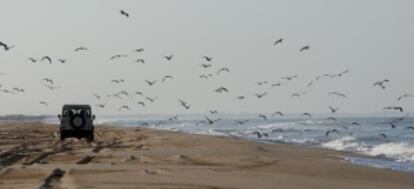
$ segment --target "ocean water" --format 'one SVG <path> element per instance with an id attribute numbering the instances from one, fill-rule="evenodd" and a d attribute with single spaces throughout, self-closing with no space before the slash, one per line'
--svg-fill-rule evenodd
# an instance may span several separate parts
<path id="1" fill-rule="evenodd" d="M 124 127 L 145 127 L 155 129 L 175 131 L 188 133 L 229 136 L 235 136 L 249 140 L 253 140 L 259 142 L 277 142 L 298 144 L 311 147 L 317 147 L 342 151 L 351 152 L 358 155 L 343 158 L 355 164 L 395 170 L 414 173 L 414 130 L 409 128 L 414 126 L 414 117 L 408 116 L 401 120 L 398 120 L 399 116 L 391 117 L 351 117 L 347 116 L 337 117 L 336 121 L 326 119 L 328 116 L 319 116 L 315 118 L 309 118 L 298 115 L 290 115 L 282 118 L 278 117 L 270 117 L 266 120 L 258 118 L 256 114 L 250 114 L 248 115 L 208 115 L 211 120 L 221 119 L 213 124 L 203 123 L 196 123 L 205 119 L 203 115 L 192 115 L 178 116 L 178 120 L 168 120 L 174 116 L 168 115 L 117 116 L 98 117 L 97 122 L 104 123 Z M 334 129 L 338 130 L 327 135 L 326 132 Z M 248 120 L 245 124 L 240 124 L 236 121 L 245 121 Z M 259 138 L 255 131 L 264 134 Z M 394 122 L 395 128 L 391 127 L 390 122 Z"/>

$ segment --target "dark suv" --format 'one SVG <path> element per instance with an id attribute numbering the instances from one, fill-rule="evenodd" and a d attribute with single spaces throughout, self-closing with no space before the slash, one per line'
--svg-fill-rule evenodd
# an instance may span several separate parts
<path id="1" fill-rule="evenodd" d="M 95 119 L 95 115 L 92 114 L 91 107 L 90 105 L 80 105 L 72 104 L 70 105 L 64 105 L 62 109 L 62 114 L 59 114 L 58 116 L 60 120 L 60 139 L 63 140 L 69 137 L 86 138 L 90 142 L 94 140 L 94 129 L 93 120 Z"/>

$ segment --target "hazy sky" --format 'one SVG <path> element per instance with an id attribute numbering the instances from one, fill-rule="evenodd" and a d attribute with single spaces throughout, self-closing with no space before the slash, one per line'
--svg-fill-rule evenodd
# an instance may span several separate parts
<path id="1" fill-rule="evenodd" d="M 51 0 L 3 0 L 0 4 L 0 41 L 17 46 L 8 52 L 0 50 L 0 82 L 2 90 L 20 86 L 26 90 L 26 94 L 14 95 L 0 93 L 0 114 L 24 113 L 37 114 L 47 113 L 57 114 L 64 103 L 87 103 L 92 105 L 105 102 L 109 105 L 104 109 L 95 109 L 97 114 L 193 113 L 216 109 L 222 112 L 272 112 L 278 110 L 285 112 L 300 112 L 329 113 L 328 105 L 341 107 L 339 112 L 356 113 L 383 112 L 383 106 L 401 105 L 408 111 L 414 112 L 414 98 L 396 101 L 397 96 L 406 93 L 414 93 L 414 46 L 414 23 L 414 1 L 408 0 L 344 0 L 340 1 L 324 0 L 247 1 L 239 0 L 150 0 L 146 1 L 78 0 L 65 1 Z M 114 98 L 94 99 L 93 92 L 103 95 L 118 92 L 122 90 L 130 92 L 141 91 L 147 96 L 159 98 L 152 104 L 138 96 L 121 100 Z M 256 82 L 265 80 L 271 83 L 284 82 L 281 77 L 296 74 L 300 76 L 283 87 L 257 86 Z M 305 86 L 318 75 L 338 73 L 348 69 L 349 73 L 340 78 L 319 80 L 311 87 Z M 200 74 L 216 73 L 220 67 L 229 67 L 231 74 L 224 73 L 206 80 L 199 79 Z M 39 82 L 45 77 L 53 79 L 62 89 L 51 91 Z M 55 60 L 54 64 L 27 62 L 28 57 L 38 58 L 48 54 Z M 213 68 L 205 69 L 200 66 L 204 55 L 213 56 Z M 374 82 L 386 78 L 391 80 L 386 90 L 371 86 Z M 176 102 L 178 98 L 188 101 L 193 107 L 187 111 Z M 329 96 L 330 91 L 341 91 L 349 96 L 345 99 Z M 228 94 L 217 94 L 212 91 L 221 86 L 229 88 Z M 128 54 L 129 57 L 111 61 L 110 57 L 116 54 Z M 300 98 L 290 98 L 291 93 L 306 91 L 306 95 Z M 161 78 L 168 73 L 176 78 L 161 84 Z M 80 46 L 86 46 L 90 51 L 76 53 L 72 50 Z M 109 81 L 121 78 L 125 79 L 125 84 L 115 85 Z M 146 86 L 145 79 L 159 81 L 154 87 Z M 252 93 L 269 92 L 263 99 L 257 99 Z M 130 105 L 131 111 L 117 112 L 121 105 Z M 311 50 L 301 53 L 297 50 L 305 45 L 311 45 Z M 170 62 L 165 61 L 162 56 L 174 53 L 174 59 Z M 130 13 L 130 19 L 119 15 L 120 8 Z M 133 63 L 136 58 L 145 58 L 146 65 Z M 284 38 L 283 43 L 273 47 L 273 42 L 279 38 Z M 69 58 L 66 64 L 56 63 L 58 58 Z M 145 101 L 148 107 L 142 108 L 137 105 L 137 101 Z M 234 98 L 244 94 L 247 98 L 241 102 Z M 132 49 L 145 48 L 143 53 L 133 53 Z M 40 106 L 39 101 L 48 101 L 49 107 Z"/>

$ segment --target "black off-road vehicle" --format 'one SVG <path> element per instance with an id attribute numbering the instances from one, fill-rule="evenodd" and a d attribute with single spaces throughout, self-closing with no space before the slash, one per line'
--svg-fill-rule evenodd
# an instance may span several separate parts
<path id="1" fill-rule="evenodd" d="M 72 104 L 70 105 L 64 105 L 62 109 L 62 114 L 59 114 L 58 116 L 60 120 L 60 139 L 63 140 L 69 137 L 86 138 L 91 143 L 94 139 L 94 129 L 93 120 L 95 119 L 95 115 L 92 114 L 91 107 L 90 105 L 80 105 Z"/>

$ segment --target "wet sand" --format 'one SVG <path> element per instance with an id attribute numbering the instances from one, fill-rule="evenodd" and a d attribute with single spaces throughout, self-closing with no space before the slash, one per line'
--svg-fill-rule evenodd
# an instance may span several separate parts
<path id="1" fill-rule="evenodd" d="M 48 125 L 37 123 L 2 123 L 0 127 L 0 188 L 68 188 L 126 188 L 178 188 L 182 189 L 245 188 L 266 189 L 285 188 L 289 189 L 300 188 L 320 189 L 329 188 L 368 188 L 383 189 L 414 188 L 414 174 L 405 173 L 352 165 L 342 160 L 345 153 L 320 149 L 313 149 L 293 145 L 279 144 L 261 144 L 228 137 L 193 135 L 180 133 L 139 128 L 116 128 L 108 126 L 96 126 L 96 140 L 90 144 L 84 140 L 68 139 L 63 142 L 59 142 L 58 126 Z"/>

